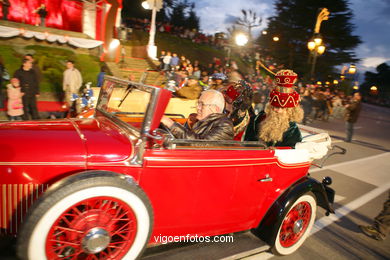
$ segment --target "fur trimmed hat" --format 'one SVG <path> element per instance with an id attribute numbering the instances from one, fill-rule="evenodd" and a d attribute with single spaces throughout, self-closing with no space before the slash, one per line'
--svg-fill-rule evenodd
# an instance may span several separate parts
<path id="1" fill-rule="evenodd" d="M 270 100 L 269 102 L 272 106 L 277 107 L 285 108 L 290 107 L 295 107 L 299 105 L 300 97 L 298 93 L 294 89 L 294 84 L 297 80 L 297 74 L 290 70 L 281 70 L 276 73 L 275 78 L 276 87 L 272 91 L 270 94 Z"/>

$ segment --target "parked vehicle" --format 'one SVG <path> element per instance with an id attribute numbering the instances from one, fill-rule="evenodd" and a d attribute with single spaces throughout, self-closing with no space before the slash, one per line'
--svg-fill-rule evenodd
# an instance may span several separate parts
<path id="1" fill-rule="evenodd" d="M 21 259 L 134 259 L 140 256 L 148 243 L 156 243 L 152 237 L 183 235 L 213 236 L 241 231 L 250 230 L 271 246 L 274 253 L 282 255 L 291 254 L 299 248 L 307 236 L 315 220 L 317 204 L 331 214 L 334 191 L 329 187 L 330 181 L 319 182 L 307 174 L 312 161 L 305 150 L 293 149 L 271 149 L 258 142 L 183 140 L 174 139 L 167 129 L 161 128 L 160 121 L 170 100 L 171 91 L 106 76 L 104 85 L 101 89 L 93 118 L 69 118 L 58 120 L 0 122 L 0 175 L 0 225 L 2 234 L 16 235 L 18 239 L 18 254 Z M 179 122 L 186 119 L 174 116 Z"/>

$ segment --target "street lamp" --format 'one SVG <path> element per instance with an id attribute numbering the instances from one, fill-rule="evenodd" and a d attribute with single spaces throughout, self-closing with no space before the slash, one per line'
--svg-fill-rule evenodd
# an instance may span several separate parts
<path id="1" fill-rule="evenodd" d="M 325 51 L 326 47 L 323 45 L 322 44 L 322 39 L 320 35 L 318 34 L 311 40 L 308 42 L 307 46 L 310 52 L 309 62 L 311 63 L 310 78 L 312 78 L 314 74 L 316 62 L 318 55 L 322 55 Z"/>
<path id="2" fill-rule="evenodd" d="M 329 18 L 329 14 L 330 14 L 327 8 L 321 8 L 318 13 L 315 26 L 314 29 L 314 35 L 310 41 L 308 42 L 307 46 L 310 52 L 309 61 L 309 65 L 311 62 L 310 77 L 311 78 L 312 78 L 314 74 L 317 57 L 318 55 L 322 55 L 325 51 L 325 46 L 321 43 L 323 43 L 323 40 L 320 34 L 320 29 L 322 21 L 330 19 Z"/>
<path id="3" fill-rule="evenodd" d="M 349 70 L 348 68 L 348 73 L 351 74 L 355 74 L 356 72 L 356 66 L 354 65 L 350 65 Z"/>
<path id="4" fill-rule="evenodd" d="M 243 46 L 248 43 L 248 36 L 242 33 L 240 33 L 236 35 L 235 38 L 235 43 L 239 46 Z"/>
<path id="5" fill-rule="evenodd" d="M 152 14 L 150 30 L 149 35 L 149 41 L 147 47 L 147 52 L 149 57 L 155 60 L 157 60 L 157 46 L 155 46 L 155 38 L 156 28 L 155 24 L 156 16 L 156 12 L 160 10 L 162 7 L 162 0 L 147 0 L 141 3 L 142 7 L 149 10 L 152 10 Z"/>
<path id="6" fill-rule="evenodd" d="M 228 53 L 228 60 L 230 61 L 231 52 L 231 48 L 236 46 L 240 46 L 241 47 L 247 44 L 249 40 L 249 38 L 246 34 L 242 33 L 237 33 L 234 37 L 234 41 L 235 45 L 231 44 L 226 45 Z"/>

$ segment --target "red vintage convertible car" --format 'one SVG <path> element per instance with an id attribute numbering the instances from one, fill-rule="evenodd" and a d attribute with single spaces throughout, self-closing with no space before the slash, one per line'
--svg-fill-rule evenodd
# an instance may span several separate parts
<path id="1" fill-rule="evenodd" d="M 17 251 L 20 258 L 33 260 L 52 259 L 134 259 L 141 256 L 146 246 L 158 242 L 152 237 L 189 235 L 210 236 L 250 230 L 268 244 L 276 254 L 287 255 L 298 249 L 308 235 L 315 219 L 317 204 L 331 213 L 334 193 L 327 182 L 321 183 L 308 176 L 311 161 L 305 152 L 294 149 L 271 149 L 258 142 L 183 140 L 173 139 L 168 129 L 161 128 L 160 121 L 171 98 L 171 91 L 117 79 L 107 76 L 96 107 L 94 118 L 7 122 L 0 123 L 0 203 L 0 225 L 2 234 L 16 235 L 18 239 Z M 184 121 L 179 115 L 171 115 L 175 120 Z"/>

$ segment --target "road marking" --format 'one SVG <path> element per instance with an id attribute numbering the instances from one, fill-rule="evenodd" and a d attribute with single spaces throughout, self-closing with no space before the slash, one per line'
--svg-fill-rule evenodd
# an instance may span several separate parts
<path id="1" fill-rule="evenodd" d="M 390 189 L 390 182 L 387 182 L 362 196 L 352 201 L 346 205 L 339 208 L 335 210 L 335 214 L 331 214 L 330 216 L 325 216 L 319 219 L 315 222 L 311 231 L 308 237 L 316 233 L 326 227 L 342 218 L 358 208 L 366 204 L 370 201 L 382 194 Z M 354 160 L 346 162 L 339 163 L 327 166 L 322 168 L 312 170 L 309 172 L 314 172 L 328 169 L 332 169 L 341 166 L 363 162 L 366 161 L 380 158 L 389 155 L 389 153 L 384 153 L 368 157 Z M 268 252 L 261 252 L 263 253 L 249 255 L 251 256 L 240 258 L 246 260 L 266 260 L 275 256 Z M 336 196 L 336 200 L 344 199 L 341 196 Z"/>
<path id="2" fill-rule="evenodd" d="M 345 142 L 342 140 L 332 140 L 332 144 L 337 143 Z"/>
<path id="3" fill-rule="evenodd" d="M 310 171 L 311 173 L 314 172 L 330 169 L 336 168 L 337 167 L 347 165 L 354 164 L 358 162 L 361 162 L 369 160 L 376 159 L 381 157 L 388 156 L 390 153 L 386 152 L 380 154 L 368 157 L 358 159 L 350 161 L 342 162 L 343 163 L 338 163 L 323 167 L 324 168 L 319 168 L 311 170 Z"/>
<path id="4" fill-rule="evenodd" d="M 325 216 L 319 219 L 315 222 L 311 231 L 308 237 L 316 233 L 331 224 L 337 221 L 351 212 L 362 206 L 390 189 L 390 182 L 369 192 L 355 200 L 351 202 L 346 205 L 339 208 L 334 212 L 336 213 L 329 216 Z M 251 260 L 265 260 L 269 259 L 275 255 L 267 252 L 261 252 L 261 253 L 242 258 L 240 259 Z"/>
<path id="5" fill-rule="evenodd" d="M 310 233 L 310 235 L 312 235 L 329 225 L 350 213 L 351 212 L 362 206 L 390 189 L 390 182 L 389 182 L 369 192 L 355 200 L 351 202 L 346 205 L 339 208 L 335 211 L 335 214 L 331 214 L 330 216 L 326 216 L 316 221 L 314 226 Z"/>
<path id="6" fill-rule="evenodd" d="M 336 194 L 334 200 L 334 202 L 339 202 L 345 199 L 345 197 L 341 196 Z"/>

